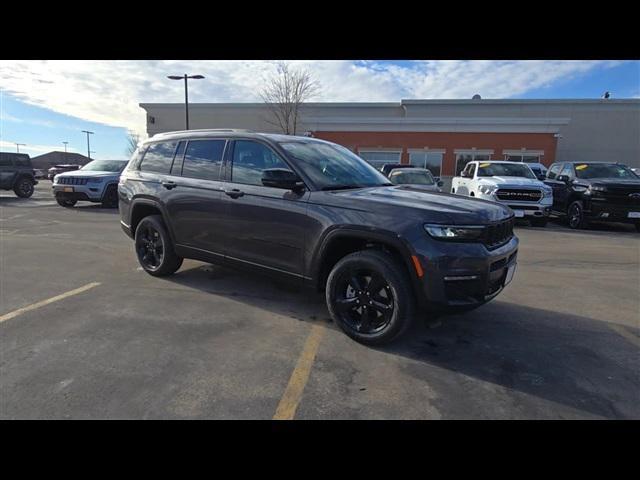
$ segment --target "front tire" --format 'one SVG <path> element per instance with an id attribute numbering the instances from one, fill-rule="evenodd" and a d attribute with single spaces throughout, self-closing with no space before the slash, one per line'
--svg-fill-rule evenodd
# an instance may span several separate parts
<path id="1" fill-rule="evenodd" d="M 101 202 L 101 206 L 104 208 L 114 208 L 118 207 L 118 193 L 116 185 L 109 185 L 106 189 Z"/>
<path id="2" fill-rule="evenodd" d="M 587 227 L 588 223 L 585 218 L 583 206 L 581 201 L 573 201 L 569 206 L 567 210 L 567 214 L 568 224 L 570 228 L 575 229 L 583 229 Z"/>
<path id="3" fill-rule="evenodd" d="M 380 345 L 388 343 L 400 337 L 409 327 L 413 319 L 415 301 L 407 273 L 403 267 L 389 254 L 375 250 L 366 250 L 349 254 L 336 263 L 328 277 L 326 288 L 326 301 L 329 312 L 335 323 L 351 338 L 365 345 Z"/>
<path id="4" fill-rule="evenodd" d="M 34 184 L 32 180 L 26 177 L 18 180 L 14 187 L 14 192 L 18 197 L 23 198 L 28 198 L 32 196 L 34 192 Z"/>
<path id="5" fill-rule="evenodd" d="M 55 199 L 59 205 L 66 208 L 70 208 L 74 206 L 77 202 L 77 200 L 67 199 L 61 198 L 59 197 Z"/>
<path id="6" fill-rule="evenodd" d="M 179 269 L 183 262 L 183 258 L 176 255 L 171 239 L 166 229 L 163 221 L 161 215 L 151 215 L 142 219 L 138 225 L 135 232 L 135 248 L 139 263 L 146 272 L 154 276 L 165 276 L 173 274 Z"/>

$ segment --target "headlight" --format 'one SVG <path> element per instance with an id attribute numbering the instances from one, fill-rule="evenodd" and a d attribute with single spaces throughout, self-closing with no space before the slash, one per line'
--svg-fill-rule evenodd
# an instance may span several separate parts
<path id="1" fill-rule="evenodd" d="M 483 236 L 484 230 L 484 226 L 464 226 L 448 225 L 425 224 L 424 227 L 427 232 L 431 237 L 444 240 L 461 241 L 471 241 L 478 240 Z"/>
<path id="2" fill-rule="evenodd" d="M 592 185 L 588 188 L 592 191 L 597 192 L 604 192 L 606 191 L 606 187 L 602 186 L 594 185 Z"/>
<path id="3" fill-rule="evenodd" d="M 495 185 L 480 185 L 478 188 L 479 191 L 484 194 L 489 195 L 493 194 L 497 188 L 497 186 Z"/>

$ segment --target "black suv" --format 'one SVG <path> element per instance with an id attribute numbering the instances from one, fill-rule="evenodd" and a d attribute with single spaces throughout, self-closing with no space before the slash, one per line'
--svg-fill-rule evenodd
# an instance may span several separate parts
<path id="1" fill-rule="evenodd" d="M 122 228 L 134 241 L 139 264 L 151 275 L 167 275 L 176 272 L 185 258 L 270 273 L 325 291 L 327 305 L 332 318 L 351 337 L 366 344 L 379 344 L 393 340 L 408 328 L 416 309 L 472 309 L 494 298 L 514 276 L 518 241 L 513 234 L 513 211 L 497 203 L 429 191 L 417 185 L 394 186 L 384 175 L 344 147 L 314 138 L 252 133 L 241 131 L 198 130 L 155 135 L 139 147 L 119 180 L 119 204 Z"/>
<path id="2" fill-rule="evenodd" d="M 556 214 L 567 217 L 568 224 L 572 229 L 586 228 L 590 221 L 618 222 L 635 224 L 636 229 L 640 232 L 640 178 L 627 167 L 621 164 L 586 162 L 564 162 L 552 164 L 548 171 L 545 183 L 553 188 L 553 204 L 552 211 Z"/>
<path id="3" fill-rule="evenodd" d="M 0 188 L 4 190 L 13 190 L 18 197 L 25 198 L 31 197 L 34 191 L 34 186 L 39 183 L 36 179 L 29 155 L 9 152 L 0 152 Z"/>

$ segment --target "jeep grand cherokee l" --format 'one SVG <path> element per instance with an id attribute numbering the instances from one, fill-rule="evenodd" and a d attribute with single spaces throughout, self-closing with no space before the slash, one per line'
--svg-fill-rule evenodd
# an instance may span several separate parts
<path id="1" fill-rule="evenodd" d="M 347 335 L 365 344 L 379 344 L 391 341 L 407 329 L 417 309 L 472 309 L 494 298 L 512 278 L 515 270 L 518 241 L 513 234 L 513 212 L 497 203 L 430 191 L 418 185 L 395 185 L 365 161 L 342 146 L 314 138 L 252 133 L 232 130 L 196 130 L 155 135 L 139 147 L 121 176 L 118 190 L 122 229 L 134 240 L 136 254 L 144 271 L 156 276 L 174 274 L 185 258 L 266 272 L 324 290 L 330 315 Z"/>

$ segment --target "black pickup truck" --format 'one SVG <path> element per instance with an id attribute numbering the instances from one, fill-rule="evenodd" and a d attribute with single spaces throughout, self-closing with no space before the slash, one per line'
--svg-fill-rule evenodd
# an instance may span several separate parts
<path id="1" fill-rule="evenodd" d="M 640 233 L 640 177 L 629 168 L 621 164 L 586 162 L 560 162 L 550 166 L 545 183 L 553 188 L 553 213 L 567 217 L 568 225 L 574 229 L 586 228 L 590 221 L 631 223 Z"/>

